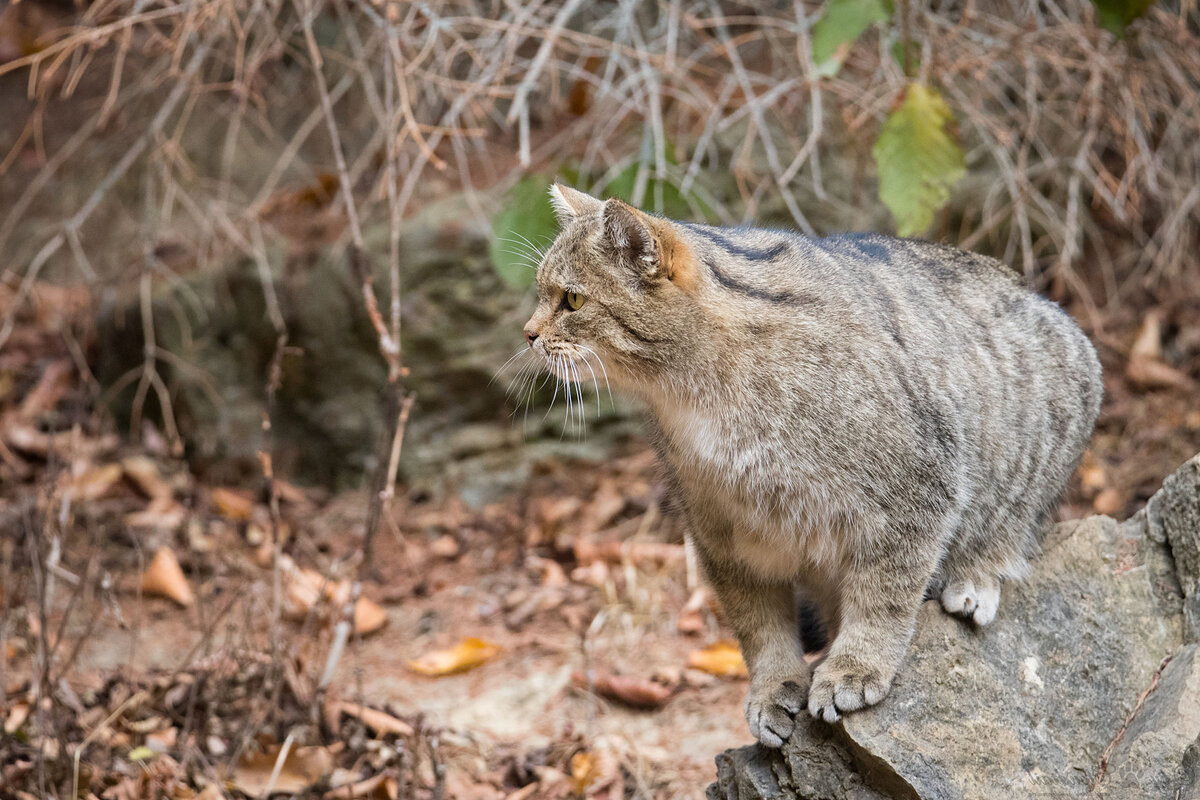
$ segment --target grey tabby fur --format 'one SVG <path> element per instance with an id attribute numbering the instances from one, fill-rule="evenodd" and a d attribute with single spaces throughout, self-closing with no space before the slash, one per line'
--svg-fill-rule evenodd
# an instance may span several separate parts
<path id="1" fill-rule="evenodd" d="M 525 329 L 531 346 L 562 378 L 588 367 L 640 398 L 648 407 L 652 437 L 674 496 L 687 516 L 691 541 L 726 617 L 736 632 L 752 677 L 745 710 L 752 734 L 767 746 L 780 747 L 802 709 L 827 721 L 884 699 L 911 637 L 916 611 L 928 591 L 939 597 L 946 610 L 985 626 L 996 613 L 1002 582 L 1023 576 L 1045 519 L 1061 494 L 1093 429 L 1102 396 L 1101 368 L 1089 340 L 1061 309 L 1021 285 L 1012 271 L 993 259 L 928 242 L 860 234 L 814 239 L 788 232 L 676 223 L 557 185 L 551 194 L 562 228 L 537 271 L 538 308 Z M 832 639 L 827 653 L 811 672 L 799 649 L 795 599 L 797 588 L 819 608 Z M 567 290 L 585 298 L 577 311 L 567 307 Z"/>

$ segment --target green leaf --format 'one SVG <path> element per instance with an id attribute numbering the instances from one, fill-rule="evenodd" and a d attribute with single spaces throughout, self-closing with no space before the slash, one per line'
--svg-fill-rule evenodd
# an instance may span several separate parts
<path id="1" fill-rule="evenodd" d="M 895 217 L 898 235 L 909 236 L 924 232 L 932 223 L 934 213 L 946 203 L 953 187 L 965 173 L 964 154 L 946 130 L 953 113 L 936 90 L 914 82 L 907 87 L 903 103 L 889 115 L 873 148 L 879 179 L 879 195 Z"/>
<path id="2" fill-rule="evenodd" d="M 557 232 L 557 221 L 548 195 L 549 181 L 539 176 L 529 176 L 518 182 L 503 198 L 501 212 L 493 219 L 493 236 L 490 246 L 490 255 L 496 272 L 506 285 L 519 289 L 528 288 L 534 281 L 538 258 L 534 250 L 544 250 Z"/>
<path id="3" fill-rule="evenodd" d="M 1154 0 L 1092 0 L 1097 10 L 1099 24 L 1119 38 L 1124 37 L 1126 27 L 1132 22 L 1146 13 Z"/>
<path id="4" fill-rule="evenodd" d="M 840 68 L 850 47 L 870 25 L 887 20 L 891 14 L 884 0 L 827 0 L 821 19 L 812 27 L 812 57 L 819 74 L 830 76 L 835 75 Z"/>

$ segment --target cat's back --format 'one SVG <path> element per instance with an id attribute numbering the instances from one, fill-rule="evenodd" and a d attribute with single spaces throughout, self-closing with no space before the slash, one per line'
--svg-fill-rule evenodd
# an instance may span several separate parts
<path id="1" fill-rule="evenodd" d="M 1003 350 L 1029 351 L 1047 347 L 1071 363 L 1062 366 L 1098 376 L 1094 350 L 1073 320 L 1055 304 L 1025 286 L 1016 272 L 993 258 L 928 241 L 867 233 L 840 234 L 817 239 L 793 232 L 753 228 L 716 228 L 687 224 L 700 265 L 710 277 L 718 302 L 734 304 L 740 312 L 774 324 L 780 336 L 791 330 L 806 336 L 817 330 L 828 330 L 833 335 L 851 334 L 865 345 L 877 344 L 902 356 L 925 358 L 960 350 L 963 344 L 976 344 L 995 356 Z"/>

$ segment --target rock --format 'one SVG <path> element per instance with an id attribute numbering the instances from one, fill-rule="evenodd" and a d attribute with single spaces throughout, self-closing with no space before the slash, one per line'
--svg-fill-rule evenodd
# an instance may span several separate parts
<path id="1" fill-rule="evenodd" d="M 425 213 L 404 227 L 401 243 L 403 360 L 409 371 L 404 387 L 417 395 L 402 453 L 402 478 L 412 487 L 436 492 L 447 483 L 473 504 L 482 504 L 526 479 L 535 460 L 548 456 L 601 458 L 639 428 L 636 419 L 613 410 L 606 392 L 599 421 L 595 394 L 585 388 L 589 425 L 586 440 L 562 434 L 563 393 L 547 417 L 554 384 L 546 381 L 527 415 L 514 416 L 515 401 L 507 396 L 511 374 L 492 377 L 523 343 L 522 327 L 533 307 L 531 293 L 511 290 L 499 280 L 487 256 L 488 229 L 462 223 L 462 209 L 449 204 Z M 289 335 L 273 415 L 275 472 L 290 478 L 339 488 L 358 487 L 374 465 L 384 412 L 385 365 L 348 266 L 326 251 L 288 254 L 281 248 L 270 250 L 279 304 Z M 156 365 L 172 396 L 171 414 L 185 442 L 189 461 L 207 480 L 236 484 L 260 474 L 256 452 L 267 444 L 262 424 L 267 378 L 278 340 L 267 313 L 259 271 L 253 262 L 244 260 L 187 273 L 174 282 L 155 282 L 151 308 L 156 345 L 170 355 Z M 98 321 L 97 376 L 111 397 L 110 408 L 121 423 L 129 423 L 144 355 L 140 299 L 136 285 L 107 299 Z M 387 229 L 379 226 L 366 230 L 382 311 L 387 316 Z M 164 416 L 153 390 L 146 399 L 144 417 L 158 421 Z"/>
<path id="2" fill-rule="evenodd" d="M 988 800 L 1003 797 L 1189 798 L 1200 792 L 1200 657 L 1196 639 L 1200 521 L 1200 455 L 1170 477 L 1144 510 L 1122 525 L 1104 516 L 1062 523 L 1049 533 L 1027 581 L 1005 585 L 999 614 L 993 624 L 980 630 L 944 614 L 936 601 L 927 601 L 920 611 L 916 634 L 890 694 L 881 704 L 829 725 L 805 717 L 780 752 L 754 745 L 717 756 L 718 781 L 709 787 L 708 797 L 729 800 L 876 798 L 932 800 Z"/>
<path id="3" fill-rule="evenodd" d="M 1144 517 L 1149 537 L 1160 544 L 1165 543 L 1168 547 L 1175 567 L 1176 577 L 1184 595 L 1184 612 L 1188 641 L 1200 641 L 1200 457 L 1194 457 L 1164 481 L 1162 489 L 1153 496 L 1139 517 Z"/>

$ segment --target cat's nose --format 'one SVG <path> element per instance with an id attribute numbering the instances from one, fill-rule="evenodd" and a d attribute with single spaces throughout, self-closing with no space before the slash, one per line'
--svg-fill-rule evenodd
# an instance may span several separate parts
<path id="1" fill-rule="evenodd" d="M 526 325 L 524 332 L 525 338 L 528 344 L 532 347 L 538 336 L 536 329 Z"/>

